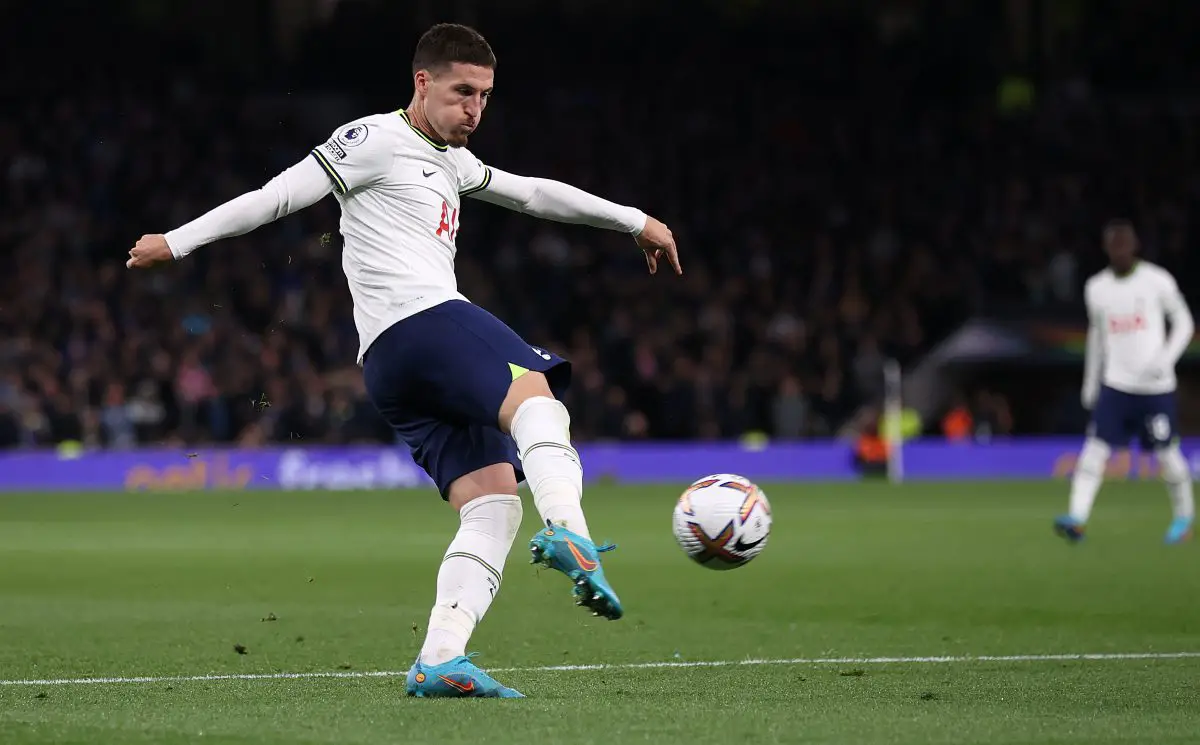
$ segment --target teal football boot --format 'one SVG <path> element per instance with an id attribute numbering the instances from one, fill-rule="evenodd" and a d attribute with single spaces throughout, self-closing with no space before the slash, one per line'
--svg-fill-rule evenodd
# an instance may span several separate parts
<path id="1" fill-rule="evenodd" d="M 1179 544 L 1187 541 L 1192 537 L 1193 518 L 1189 517 L 1176 517 L 1170 525 L 1165 537 L 1165 543 L 1170 544 Z"/>
<path id="2" fill-rule="evenodd" d="M 1068 515 L 1064 515 L 1057 518 L 1054 523 L 1054 529 L 1056 533 L 1070 542 L 1075 543 L 1082 541 L 1085 536 L 1086 525 Z"/>
<path id="3" fill-rule="evenodd" d="M 499 683 L 470 661 L 471 655 L 457 657 L 439 665 L 425 665 L 418 660 L 409 671 L 406 680 L 406 691 L 408 696 L 427 698 L 441 697 L 454 698 L 480 697 L 489 698 L 524 698 L 523 694 Z"/>
<path id="4" fill-rule="evenodd" d="M 609 544 L 597 546 L 591 541 L 565 528 L 547 522 L 547 526 L 531 539 L 530 546 L 532 557 L 531 563 L 540 564 L 564 573 L 574 584 L 576 604 L 590 609 L 594 615 L 616 620 L 622 617 L 623 609 L 618 597 L 609 584 L 602 569 L 599 554 L 613 550 L 617 546 Z"/>

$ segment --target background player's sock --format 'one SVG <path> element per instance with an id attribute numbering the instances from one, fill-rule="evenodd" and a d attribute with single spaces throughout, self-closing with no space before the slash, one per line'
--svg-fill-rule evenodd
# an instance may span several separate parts
<path id="1" fill-rule="evenodd" d="M 1069 515 L 1080 523 L 1086 523 L 1089 518 L 1095 498 L 1102 483 L 1111 448 L 1103 442 L 1093 438 L 1087 438 L 1076 464 L 1071 486 L 1069 505 Z"/>
<path id="2" fill-rule="evenodd" d="M 1155 451 L 1162 477 L 1167 487 L 1171 502 L 1174 518 L 1194 518 L 1194 504 L 1192 480 L 1188 463 L 1177 444 Z"/>
<path id="3" fill-rule="evenodd" d="M 519 528 L 522 516 L 521 498 L 513 495 L 491 495 L 478 498 L 466 504 L 460 512 L 460 528 L 447 550 L 437 577 L 437 593 L 420 659 L 423 664 L 437 665 L 464 654 L 467 643 L 475 627 L 485 614 L 499 588 L 506 559 Z"/>
<path id="4" fill-rule="evenodd" d="M 583 486 L 582 466 L 578 454 L 570 443 L 570 417 L 564 405 L 555 399 L 536 395 L 528 399 L 519 406 L 512 419 L 510 434 L 516 442 L 526 480 L 533 494 L 535 506 L 543 520 L 562 526 L 586 538 L 590 536 L 581 505 Z"/>

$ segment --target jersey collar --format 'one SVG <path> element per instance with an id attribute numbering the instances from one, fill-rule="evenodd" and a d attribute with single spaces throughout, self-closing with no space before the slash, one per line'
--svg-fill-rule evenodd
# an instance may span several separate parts
<path id="1" fill-rule="evenodd" d="M 413 125 L 404 109 L 399 109 L 396 113 L 400 115 L 405 122 L 418 136 L 435 149 L 442 152 L 448 151 L 448 145 L 444 144 L 439 144 L 432 139 L 425 133 Z"/>
<path id="2" fill-rule="evenodd" d="M 1114 269 L 1109 269 L 1117 280 L 1123 280 L 1133 276 L 1137 271 L 1141 263 L 1141 259 L 1136 259 L 1127 272 L 1123 273 L 1119 273 Z"/>

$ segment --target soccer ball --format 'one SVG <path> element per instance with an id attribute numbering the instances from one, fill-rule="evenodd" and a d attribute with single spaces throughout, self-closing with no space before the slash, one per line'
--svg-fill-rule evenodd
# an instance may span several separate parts
<path id="1" fill-rule="evenodd" d="M 765 548 L 772 523 L 770 507 L 767 498 L 760 488 L 746 478 L 731 474 L 715 474 L 695 481 L 681 495 L 674 509 L 674 533 L 679 544 L 689 557 L 703 566 L 718 570 L 732 569 L 748 563 Z"/>

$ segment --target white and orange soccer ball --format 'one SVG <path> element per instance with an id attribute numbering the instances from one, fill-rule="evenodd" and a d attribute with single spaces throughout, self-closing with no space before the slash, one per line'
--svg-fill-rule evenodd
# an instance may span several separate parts
<path id="1" fill-rule="evenodd" d="M 727 570 L 742 566 L 761 553 L 767 544 L 772 522 L 769 502 L 760 488 L 746 478 L 731 474 L 714 474 L 695 481 L 681 495 L 674 509 L 674 533 L 680 546 L 690 558 L 703 566 L 718 570 Z"/>

